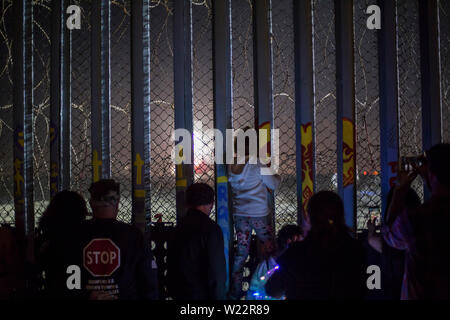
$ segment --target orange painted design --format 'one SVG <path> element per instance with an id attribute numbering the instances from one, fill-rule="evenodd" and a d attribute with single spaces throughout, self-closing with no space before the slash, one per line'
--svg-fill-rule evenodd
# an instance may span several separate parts
<path id="1" fill-rule="evenodd" d="M 344 117 L 343 122 L 343 186 L 346 187 L 354 183 L 355 160 L 354 147 L 354 125 L 352 121 Z"/>
<path id="2" fill-rule="evenodd" d="M 302 186 L 302 206 L 305 217 L 308 215 L 307 212 L 307 205 L 310 198 L 312 197 L 313 193 L 312 189 L 309 188 L 309 186 L 306 186 L 303 190 L 303 183 Z"/>
<path id="3" fill-rule="evenodd" d="M 303 211 L 306 215 L 307 204 L 309 200 L 313 193 L 313 146 L 312 142 L 313 138 L 312 131 L 312 122 L 302 125 L 301 126 L 301 151 L 302 159 L 301 157 L 302 165 L 301 163 L 302 171 L 302 203 Z"/>

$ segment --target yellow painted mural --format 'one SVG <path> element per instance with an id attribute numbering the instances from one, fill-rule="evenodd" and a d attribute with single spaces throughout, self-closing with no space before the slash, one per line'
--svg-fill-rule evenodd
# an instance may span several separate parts
<path id="1" fill-rule="evenodd" d="M 314 186 L 313 181 L 313 141 L 312 124 L 308 123 L 301 126 L 301 153 L 302 181 L 302 205 L 303 211 L 306 216 L 307 213 L 307 204 L 313 193 Z"/>
<path id="2" fill-rule="evenodd" d="M 352 121 L 344 117 L 343 122 L 343 184 L 344 188 L 354 183 L 355 162 L 354 145 L 354 125 Z"/>
<path id="3" fill-rule="evenodd" d="M 270 122 L 265 122 L 259 126 L 259 154 L 260 158 L 269 158 L 269 160 L 271 155 L 270 138 L 271 140 Z"/>

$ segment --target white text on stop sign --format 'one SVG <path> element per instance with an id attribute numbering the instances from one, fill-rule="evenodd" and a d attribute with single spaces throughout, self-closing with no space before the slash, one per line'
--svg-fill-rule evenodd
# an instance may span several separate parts
<path id="1" fill-rule="evenodd" d="M 87 251 L 86 256 L 88 265 L 97 264 L 113 264 L 115 259 L 117 258 L 117 256 L 116 252 L 112 251 Z"/>

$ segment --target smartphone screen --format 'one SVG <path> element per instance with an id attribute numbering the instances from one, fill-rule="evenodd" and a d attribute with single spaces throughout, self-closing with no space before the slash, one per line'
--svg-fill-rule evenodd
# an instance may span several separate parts
<path id="1" fill-rule="evenodd" d="M 369 210 L 369 214 L 368 219 L 369 217 L 370 221 L 375 221 L 375 225 L 378 226 L 382 225 L 381 224 L 381 213 L 380 208 L 376 207 L 370 207 Z"/>

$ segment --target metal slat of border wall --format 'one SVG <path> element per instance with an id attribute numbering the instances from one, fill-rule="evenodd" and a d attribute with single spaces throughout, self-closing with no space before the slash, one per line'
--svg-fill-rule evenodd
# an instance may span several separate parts
<path id="1" fill-rule="evenodd" d="M 310 0 L 305 1 L 294 1 L 294 11 L 295 53 L 295 78 L 296 100 L 296 140 L 297 180 L 298 224 L 302 223 L 304 215 L 306 214 L 307 203 L 314 191 L 315 164 L 314 159 L 314 104 L 313 81 L 313 60 L 312 37 L 312 6 Z"/>
<path id="2" fill-rule="evenodd" d="M 50 83 L 51 87 L 50 122 L 50 195 L 52 199 L 58 191 L 65 189 L 70 189 L 71 159 L 70 146 L 71 124 L 71 105 L 70 76 L 71 72 L 70 67 L 71 60 L 70 33 L 66 26 L 65 19 L 65 11 L 69 1 L 57 0 L 52 2 L 51 65 L 51 79 Z"/>
<path id="3" fill-rule="evenodd" d="M 64 1 L 62 5 L 63 12 L 62 13 L 62 19 L 60 27 L 62 36 L 61 39 L 61 47 L 60 51 L 61 59 L 61 63 L 60 78 L 62 82 L 61 85 L 61 128 L 60 139 L 61 143 L 60 148 L 61 166 L 60 170 L 61 180 L 61 189 L 66 190 L 70 189 L 71 177 L 71 153 L 70 149 L 71 141 L 71 80 L 71 63 L 72 59 L 71 52 L 72 51 L 71 44 L 72 40 L 71 36 L 71 32 L 66 26 L 64 12 L 68 5 L 68 1 Z"/>
<path id="4" fill-rule="evenodd" d="M 61 190 L 60 161 L 59 153 L 60 139 L 60 130 L 61 126 L 60 121 L 61 97 L 61 84 L 62 82 L 60 78 L 61 73 L 60 56 L 60 52 L 62 36 L 62 29 L 61 25 L 64 20 L 64 0 L 56 0 L 52 2 L 51 43 L 51 79 L 50 84 L 51 88 L 50 119 L 50 185 L 50 195 L 52 199 L 57 192 Z"/>
<path id="5" fill-rule="evenodd" d="M 230 0 L 213 1 L 213 27 L 214 31 L 213 38 L 214 45 L 213 46 L 214 54 L 213 61 L 214 83 L 214 127 L 222 133 L 223 141 L 223 146 L 216 145 L 216 148 L 220 147 L 225 155 L 225 149 L 226 129 L 232 129 L 232 84 L 231 49 L 231 11 Z M 229 203 L 229 199 L 228 177 L 226 169 L 226 164 L 216 164 L 216 208 L 217 221 L 222 230 L 224 238 L 224 248 L 227 270 L 227 278 L 226 285 L 228 290 L 230 267 L 230 257 L 233 237 L 232 235 L 233 231 L 231 217 L 231 208 Z"/>
<path id="6" fill-rule="evenodd" d="M 258 137 L 258 148 L 260 157 L 265 151 L 269 157 L 271 154 L 271 130 L 273 126 L 272 66 L 271 24 L 271 4 L 270 0 L 253 0 L 254 36 L 254 71 L 255 83 L 254 88 L 255 106 L 255 126 L 261 131 Z M 272 192 L 270 195 L 270 201 L 272 208 L 272 213 L 271 222 L 274 229 L 275 223 L 274 200 Z M 260 134 L 266 130 L 266 137 L 265 141 L 261 140 Z"/>
<path id="7" fill-rule="evenodd" d="M 25 245 L 25 258 L 31 262 L 33 257 L 34 216 L 33 199 L 33 138 L 32 125 L 33 115 L 32 111 L 33 101 L 33 12 L 32 1 L 20 0 L 22 1 L 14 1 L 15 24 L 14 55 L 14 95 L 13 99 L 14 109 L 14 184 L 15 210 L 15 224 L 20 242 Z"/>
<path id="8" fill-rule="evenodd" d="M 186 189 L 193 182 L 193 161 L 192 136 L 193 132 L 192 97 L 192 28 L 191 13 L 192 5 L 190 0 L 180 0 L 174 2 L 174 81 L 175 85 L 174 89 L 175 93 L 175 130 L 180 129 L 184 129 L 188 131 L 190 141 L 185 141 L 181 139 L 175 142 L 175 149 L 176 157 L 184 158 L 182 163 L 176 165 L 176 192 L 177 222 L 184 215 L 185 207 L 184 193 Z M 178 149 L 182 144 L 189 145 L 191 150 L 188 152 L 182 148 Z M 190 153 L 190 160 L 185 157 Z"/>
<path id="9" fill-rule="evenodd" d="M 428 149 L 432 146 L 441 142 L 441 110 L 440 87 L 439 42 L 438 5 L 437 0 L 419 0 L 419 14 L 420 36 L 421 63 L 422 97 L 422 132 L 423 138 L 422 142 L 424 151 Z"/>
<path id="10" fill-rule="evenodd" d="M 383 218 L 385 213 L 387 204 L 387 196 L 390 189 L 395 183 L 396 175 L 398 166 L 399 150 L 398 123 L 398 83 L 396 49 L 397 49 L 396 32 L 396 6 L 394 1 L 388 0 L 379 0 L 378 4 L 381 10 L 381 28 L 378 39 L 379 62 L 380 118 L 381 179 L 382 201 L 382 210 Z"/>
<path id="11" fill-rule="evenodd" d="M 92 67 L 92 92 L 91 125 L 92 147 L 92 158 L 93 180 L 95 182 L 101 179 L 110 177 L 110 131 L 110 89 L 111 87 L 110 80 L 110 1 L 109 0 L 92 1 L 92 11 L 91 15 L 92 31 L 91 59 Z"/>
<path id="12" fill-rule="evenodd" d="M 151 216 L 149 202 L 146 202 L 146 197 L 150 197 L 150 188 L 149 181 L 145 181 L 150 174 L 150 19 L 150 13 L 149 0 L 136 0 L 131 2 L 132 10 L 131 22 L 132 42 L 132 130 L 132 162 L 133 166 L 132 177 L 132 223 L 138 227 L 142 232 L 147 232 L 149 228 Z"/>
<path id="13" fill-rule="evenodd" d="M 439 29 L 440 50 L 441 82 L 442 113 L 442 141 L 446 143 L 450 143 L 450 44 L 450 1 L 444 0 L 439 0 L 439 23 L 440 31 Z"/>
<path id="14" fill-rule="evenodd" d="M 32 127 L 33 135 L 33 181 L 34 219 L 37 224 L 50 199 L 50 165 L 49 161 L 50 147 L 49 135 L 50 101 L 51 35 L 51 8 L 41 1 L 33 1 L 33 34 L 33 105 L 32 109 L 33 115 Z"/>
<path id="15" fill-rule="evenodd" d="M 337 68 L 336 72 L 337 94 L 337 119 L 338 189 L 339 193 L 344 202 L 347 225 L 351 228 L 356 228 L 356 198 L 355 147 L 356 149 L 355 136 L 354 113 L 355 107 L 354 64 L 353 19 L 353 1 L 347 0 L 335 0 L 336 30 L 336 60 Z"/>

